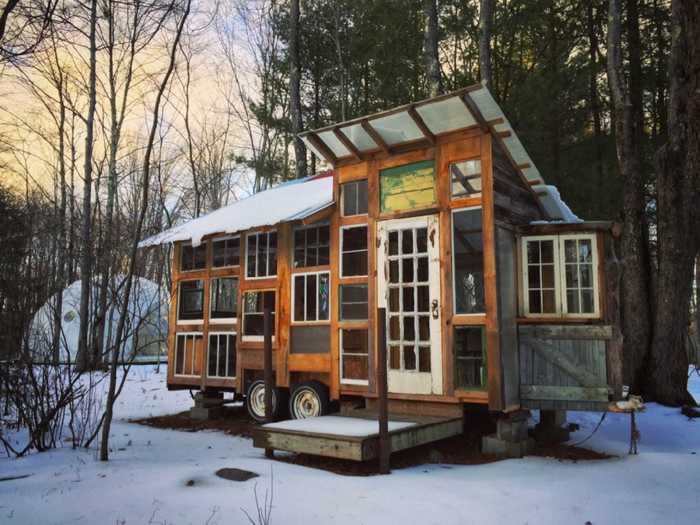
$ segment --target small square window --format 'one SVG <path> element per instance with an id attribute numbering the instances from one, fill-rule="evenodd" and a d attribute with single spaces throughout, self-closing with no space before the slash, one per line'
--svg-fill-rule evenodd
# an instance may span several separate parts
<path id="1" fill-rule="evenodd" d="M 178 320 L 188 321 L 203 320 L 204 289 L 204 280 L 189 280 L 179 282 Z"/>
<path id="2" fill-rule="evenodd" d="M 455 369 L 455 388 L 459 389 L 480 388 L 485 387 L 485 379 L 486 375 L 484 353 L 485 344 L 484 331 L 484 326 L 459 326 L 455 327 L 454 338 L 454 352 L 456 364 Z"/>
<path id="3" fill-rule="evenodd" d="M 181 246 L 180 271 L 189 271 L 202 269 L 206 268 L 207 252 L 206 243 L 203 243 L 194 248 L 191 244 L 183 245 Z"/>
<path id="4" fill-rule="evenodd" d="M 236 334 L 232 332 L 228 333 L 219 332 L 215 333 L 210 332 L 209 336 L 208 357 L 208 367 L 207 376 L 214 378 L 234 378 L 236 374 Z"/>
<path id="5" fill-rule="evenodd" d="M 480 159 L 471 159 L 457 162 L 450 164 L 451 190 L 452 199 L 477 196 L 481 194 L 482 189 L 481 166 Z"/>
<path id="6" fill-rule="evenodd" d="M 345 321 L 352 320 L 368 320 L 368 286 L 365 284 L 359 284 L 357 285 L 340 285 L 339 319 Z"/>
<path id="7" fill-rule="evenodd" d="M 268 277 L 272 277 L 276 275 L 277 263 L 277 240 L 276 231 L 268 232 L 252 233 L 247 235 L 247 248 L 246 277 L 250 279 Z"/>
<path id="8" fill-rule="evenodd" d="M 294 230 L 294 267 L 298 268 L 329 265 L 329 225 L 314 226 L 301 227 Z"/>
<path id="9" fill-rule="evenodd" d="M 361 226 L 343 227 L 341 230 L 341 277 L 354 276 L 366 276 L 368 273 L 368 229 L 366 225 Z"/>
<path id="10" fill-rule="evenodd" d="M 215 240 L 212 243 L 212 266 L 216 268 L 220 267 L 237 266 L 240 264 L 240 237 L 236 236 L 227 239 Z"/>
<path id="11" fill-rule="evenodd" d="M 232 277 L 220 278 L 212 279 L 210 283 L 210 318 L 212 321 L 224 319 L 233 319 L 237 317 L 238 285 L 238 278 Z"/>
<path id="12" fill-rule="evenodd" d="M 368 208 L 367 179 L 345 183 L 341 185 L 342 211 L 342 216 L 350 216 L 367 214 Z"/>

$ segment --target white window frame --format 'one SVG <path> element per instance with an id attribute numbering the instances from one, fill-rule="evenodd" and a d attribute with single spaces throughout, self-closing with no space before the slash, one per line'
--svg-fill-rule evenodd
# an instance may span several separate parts
<path id="1" fill-rule="evenodd" d="M 241 244 L 241 237 L 240 233 L 235 235 L 230 235 L 211 239 L 211 268 L 214 269 L 235 268 L 241 266 L 240 261 L 242 252 L 243 252 Z M 239 238 L 239 265 L 214 266 L 214 243 L 221 241 L 225 241 L 227 240 L 234 239 Z"/>
<path id="2" fill-rule="evenodd" d="M 238 314 L 240 305 L 239 301 L 240 295 L 240 278 L 237 276 L 231 276 L 227 275 L 221 276 L 211 277 L 209 281 L 209 324 L 237 324 L 238 319 L 237 317 L 227 318 L 212 318 L 212 309 L 213 303 L 212 296 L 213 290 L 212 281 L 220 279 L 234 279 L 237 281 L 236 300 L 236 309 Z"/>
<path id="3" fill-rule="evenodd" d="M 355 253 L 366 252 L 367 258 L 367 267 L 369 272 L 369 253 L 370 249 L 369 242 L 369 226 L 366 222 L 361 224 L 346 225 L 340 227 L 339 252 L 339 272 L 341 278 L 357 278 L 368 277 L 368 274 L 348 275 L 344 275 L 343 262 L 343 254 L 345 253 L 343 250 L 343 231 L 356 228 L 366 228 L 367 246 L 366 250 L 353 250 L 346 253 Z"/>
<path id="4" fill-rule="evenodd" d="M 369 331 L 367 327 L 361 327 L 355 328 L 347 327 L 345 328 L 339 328 L 339 340 L 340 348 L 339 346 L 340 360 L 340 383 L 348 385 L 357 385 L 368 386 L 369 382 L 368 380 L 354 379 L 343 378 L 344 362 L 344 357 L 346 354 L 343 350 L 343 330 L 365 330 L 369 335 Z M 368 364 L 368 376 L 369 374 L 369 366 L 370 362 L 369 351 L 369 343 L 368 345 L 368 349 L 366 354 L 351 353 L 347 353 L 350 356 L 366 356 Z"/>
<path id="5" fill-rule="evenodd" d="M 209 354 L 211 350 L 210 341 L 210 336 L 233 336 L 235 340 L 237 335 L 237 331 L 210 331 L 208 334 L 207 344 L 206 375 L 207 378 L 228 380 L 235 380 L 237 376 L 235 368 L 234 371 L 234 376 L 227 376 L 209 375 Z M 216 370 L 219 371 L 220 352 L 217 352 L 217 363 Z M 228 337 L 227 342 L 226 353 L 227 357 L 230 350 L 228 343 Z M 237 350 L 234 348 L 234 354 Z M 237 358 L 236 363 L 237 365 Z"/>
<path id="6" fill-rule="evenodd" d="M 340 191 L 339 193 L 340 201 L 341 217 L 359 217 L 368 216 L 369 208 L 369 181 L 367 178 L 361 179 L 352 180 L 340 183 Z M 365 181 L 367 185 L 367 193 L 368 201 L 367 205 L 368 211 L 364 213 L 362 213 L 347 215 L 345 211 L 344 203 L 345 201 L 343 193 L 343 186 L 347 184 L 357 184 L 363 181 Z M 356 199 L 356 204 L 358 203 L 358 199 Z"/>
<path id="7" fill-rule="evenodd" d="M 242 319 L 241 328 L 241 342 L 264 342 L 264 335 L 245 335 L 245 294 L 250 293 L 257 293 L 272 292 L 275 296 L 275 307 L 274 311 L 275 315 L 275 324 L 277 319 L 277 310 L 278 306 L 277 302 L 278 298 L 276 290 L 267 288 L 269 289 L 259 289 L 245 290 L 241 296 L 241 321 Z M 273 324 L 274 333 L 271 338 L 271 339 L 274 344 L 276 332 L 276 326 Z"/>
<path id="8" fill-rule="evenodd" d="M 520 274 L 522 295 L 522 316 L 530 318 L 550 318 L 554 317 L 588 319 L 595 319 L 600 318 L 600 288 L 598 276 L 598 255 L 596 235 L 587 233 L 577 234 L 561 233 L 563 234 L 524 236 L 520 238 L 521 270 Z M 594 311 L 589 313 L 569 313 L 566 297 L 566 286 L 564 242 L 568 240 L 583 240 L 591 240 L 592 260 Z M 547 313 L 531 313 L 529 305 L 529 281 L 527 251 L 527 245 L 528 241 L 553 241 L 554 280 L 555 312 Z"/>
<path id="9" fill-rule="evenodd" d="M 324 325 L 330 323 L 331 309 L 331 297 L 330 274 L 329 270 L 305 272 L 296 272 L 291 275 L 291 284 L 292 292 L 291 296 L 292 306 L 292 310 L 291 321 L 293 325 Z M 306 317 L 306 276 L 313 275 L 317 276 L 316 285 L 316 320 L 295 320 L 296 316 L 296 293 L 295 278 L 304 276 L 305 285 L 304 288 L 304 317 Z M 318 319 L 319 315 L 319 276 L 324 274 L 328 276 L 329 291 L 328 296 L 328 319 Z"/>
<path id="10" fill-rule="evenodd" d="M 450 226 L 451 244 L 451 250 L 452 276 L 451 283 L 453 292 L 452 297 L 453 304 L 452 305 L 454 315 L 473 317 L 482 317 L 486 316 L 486 304 L 483 312 L 467 313 L 457 313 L 457 304 L 456 302 L 457 296 L 456 292 L 455 251 L 454 224 L 454 215 L 461 212 L 473 210 L 481 210 L 482 214 L 482 249 L 484 273 L 486 268 L 485 257 L 483 221 L 483 206 L 472 206 L 470 207 L 462 207 L 451 210 L 451 222 Z M 484 281 L 484 287 L 487 285 Z"/>
<path id="11" fill-rule="evenodd" d="M 277 230 L 271 230 L 267 231 L 248 232 L 245 236 L 245 280 L 259 280 L 276 278 L 277 272 L 274 274 L 267 274 L 263 276 L 258 276 L 250 277 L 248 274 L 248 237 L 253 236 L 266 235 L 267 243 L 267 250 L 268 254 L 267 259 L 267 265 L 266 272 L 269 272 L 269 265 L 270 259 L 269 255 L 270 245 L 269 240 L 270 234 L 274 233 L 277 234 Z M 257 252 L 258 252 L 257 247 L 259 241 L 256 240 L 256 249 L 255 258 L 256 270 L 258 265 Z M 277 236 L 277 247 L 275 248 L 276 258 L 278 254 L 279 238 Z"/>
<path id="12" fill-rule="evenodd" d="M 202 325 L 204 322 L 205 313 L 204 304 L 202 306 L 202 315 L 201 319 L 190 319 L 181 320 L 179 316 L 180 316 L 181 293 L 181 284 L 184 282 L 197 281 L 201 281 L 204 283 L 203 294 L 203 298 L 202 296 L 203 304 L 206 300 L 207 288 L 207 279 L 185 279 L 178 281 L 177 296 L 177 325 L 185 326 L 190 325 Z"/>
<path id="13" fill-rule="evenodd" d="M 200 378 L 202 375 L 188 374 L 177 374 L 177 351 L 179 339 L 181 337 L 187 338 L 188 337 L 196 338 L 198 336 L 202 337 L 202 342 L 204 345 L 203 332 L 200 331 L 196 332 L 176 332 L 176 341 L 174 355 L 173 377 L 196 378 Z M 192 368 L 194 371 L 194 359 L 197 351 L 193 351 L 193 355 Z M 192 348 L 196 348 L 194 344 Z"/>

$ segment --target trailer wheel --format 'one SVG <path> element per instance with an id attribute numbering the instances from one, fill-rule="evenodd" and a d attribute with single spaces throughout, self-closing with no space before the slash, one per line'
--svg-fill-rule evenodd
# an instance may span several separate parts
<path id="1" fill-rule="evenodd" d="M 308 381 L 297 385 L 293 390 L 289 402 L 289 410 L 293 419 L 301 419 L 319 416 L 329 413 L 330 402 L 328 388 L 323 384 L 318 381 Z"/>
<path id="2" fill-rule="evenodd" d="M 246 406 L 248 413 L 252 419 L 259 423 L 264 423 L 267 421 L 265 415 L 265 380 L 257 380 L 252 383 L 248 390 L 246 398 Z M 282 418 L 286 409 L 288 391 L 277 387 L 273 387 L 272 392 L 272 415 L 274 421 Z"/>

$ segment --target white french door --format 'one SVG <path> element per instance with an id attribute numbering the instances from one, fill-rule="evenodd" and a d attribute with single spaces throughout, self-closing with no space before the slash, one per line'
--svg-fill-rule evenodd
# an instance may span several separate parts
<path id="1" fill-rule="evenodd" d="M 440 317 L 439 225 L 437 216 L 425 216 L 414 218 L 381 221 L 378 225 L 378 305 L 386 308 L 387 326 L 388 390 L 394 393 L 421 394 L 442 394 L 442 363 Z"/>

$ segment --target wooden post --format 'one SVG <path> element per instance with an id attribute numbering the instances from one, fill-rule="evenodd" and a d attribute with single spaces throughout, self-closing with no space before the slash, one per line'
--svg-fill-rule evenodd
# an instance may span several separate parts
<path id="1" fill-rule="evenodd" d="M 390 474 L 390 443 L 388 433 L 388 396 L 387 363 L 386 326 L 386 308 L 378 308 L 378 336 L 377 359 L 377 382 L 379 437 L 379 470 L 380 474 Z"/>
<path id="2" fill-rule="evenodd" d="M 272 330 L 271 313 L 270 308 L 266 306 L 264 309 L 264 370 L 265 392 L 264 398 L 265 406 L 265 418 L 267 422 L 272 422 L 273 418 L 273 409 L 272 411 L 273 397 L 272 390 L 274 385 L 272 365 Z M 275 455 L 272 448 L 265 448 L 265 456 L 270 459 Z"/>

